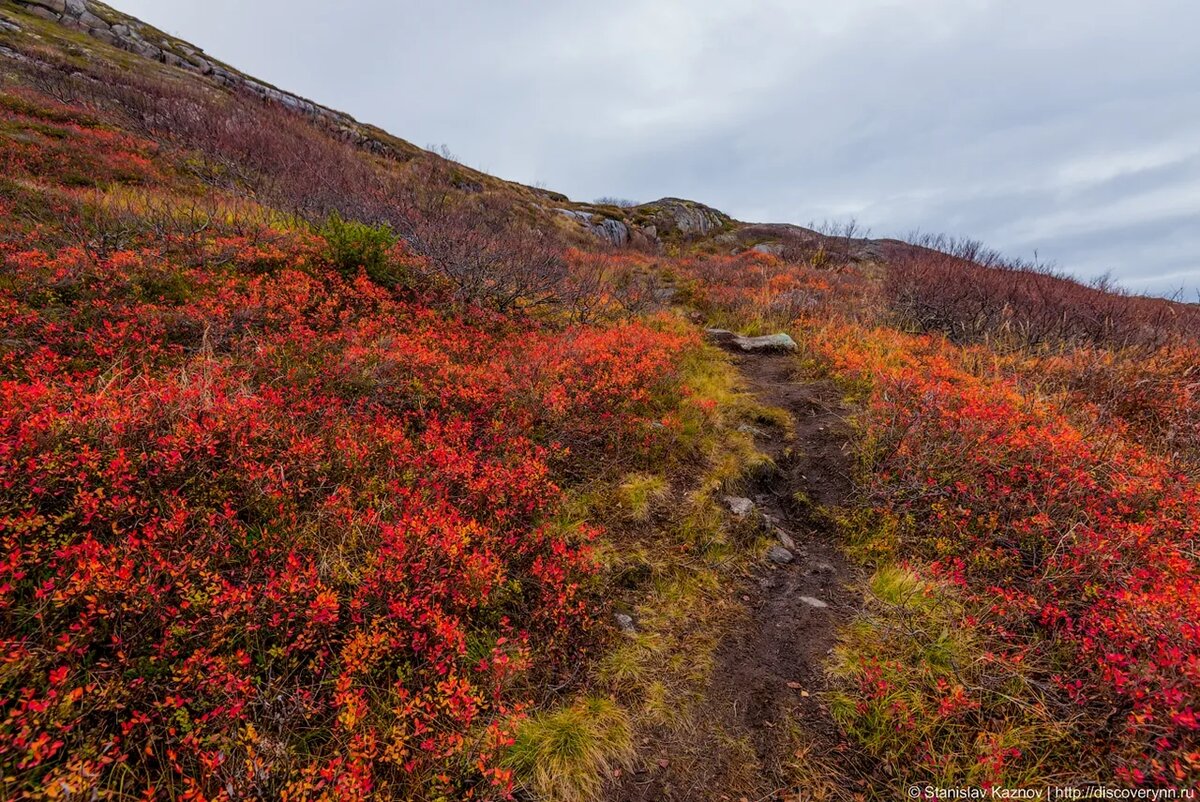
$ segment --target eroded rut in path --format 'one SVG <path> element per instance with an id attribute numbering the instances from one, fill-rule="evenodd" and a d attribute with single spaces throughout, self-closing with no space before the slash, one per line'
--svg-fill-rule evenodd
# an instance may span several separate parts
<path id="1" fill-rule="evenodd" d="M 695 754 L 668 754 L 667 766 L 625 778 L 616 800 L 729 800 L 733 802 L 844 797 L 854 793 L 865 773 L 827 712 L 824 668 L 840 627 L 851 617 L 859 599 L 853 588 L 858 575 L 839 550 L 834 524 L 818 511 L 842 506 L 852 493 L 850 435 L 837 389 L 828 383 L 795 379 L 795 357 L 779 355 L 746 355 L 735 358 L 748 387 L 763 404 L 788 410 L 793 418 L 793 439 L 775 430 L 754 433 L 759 448 L 773 457 L 780 471 L 750 489 L 758 512 L 783 532 L 782 542 L 794 555 L 786 565 L 766 559 L 754 566 L 738 589 L 746 616 L 732 626 L 719 647 L 703 712 L 728 738 L 710 742 Z M 797 736 L 807 750 L 797 757 Z"/>

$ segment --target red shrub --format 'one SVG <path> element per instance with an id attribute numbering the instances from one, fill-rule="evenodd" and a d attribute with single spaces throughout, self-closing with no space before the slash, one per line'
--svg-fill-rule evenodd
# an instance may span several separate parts
<path id="1" fill-rule="evenodd" d="M 540 523 L 559 499 L 553 465 L 593 463 L 607 453 L 636 451 L 649 435 L 657 392 L 687 341 L 640 324 L 556 331 L 478 311 L 459 316 L 398 298 L 364 277 L 345 279 L 322 259 L 320 243 L 302 236 L 274 240 L 211 239 L 205 259 L 183 264 L 160 249 L 118 252 L 98 260 L 75 248 L 52 254 L 11 245 L 0 248 L 0 306 L 7 334 L 0 355 L 0 609 L 5 639 L 0 757 L 11 795 L 48 787 L 184 789 L 211 798 L 432 793 L 486 796 L 506 783 L 493 758 L 506 737 L 497 724 L 522 704 L 511 683 L 515 672 L 553 670 L 590 621 L 588 531 L 564 532 Z"/>
<path id="2" fill-rule="evenodd" d="M 769 319 L 777 323 L 806 322 L 823 319 L 836 310 L 851 314 L 862 310 L 872 293 L 871 285 L 855 268 L 821 269 L 786 261 L 769 254 L 746 251 L 733 256 L 709 256 L 682 260 L 677 267 L 685 276 L 695 282 L 692 300 L 701 310 L 716 314 L 755 319 Z"/>
<path id="3" fill-rule="evenodd" d="M 1029 659 L 1028 649 L 1039 650 L 1058 671 L 1045 678 L 1064 699 L 1089 711 L 1085 745 L 1107 758 L 1124 780 L 1188 786 L 1200 777 L 1200 636 L 1200 571 L 1194 549 L 1200 534 L 1200 487 L 1162 461 L 1100 426 L 1085 434 L 1067 421 L 1057 409 L 1023 394 L 1009 381 L 980 379 L 957 366 L 956 350 L 935 338 L 909 338 L 882 330 L 857 333 L 840 326 L 819 345 L 835 368 L 850 377 L 869 380 L 873 389 L 865 412 L 866 436 L 877 456 L 867 485 L 874 508 L 904 522 L 907 551 L 934 561 L 934 567 L 962 585 L 990 614 L 991 637 L 1011 650 L 1011 659 Z"/>

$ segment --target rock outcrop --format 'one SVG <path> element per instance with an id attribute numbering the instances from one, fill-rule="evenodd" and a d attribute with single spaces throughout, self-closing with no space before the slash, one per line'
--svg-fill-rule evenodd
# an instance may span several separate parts
<path id="1" fill-rule="evenodd" d="M 728 215 L 698 202 L 676 198 L 664 198 L 653 202 L 618 209 L 614 206 L 581 204 L 574 209 L 558 208 L 557 212 L 578 222 L 589 233 L 608 243 L 619 247 L 629 245 L 636 247 L 654 249 L 660 247 L 665 240 L 678 241 L 694 240 L 728 231 L 736 224 Z"/>
<path id="2" fill-rule="evenodd" d="M 615 219 L 605 218 L 597 227 L 597 235 L 616 246 L 621 246 L 627 244 L 630 239 L 630 232 L 628 226 L 623 222 Z"/>
<path id="3" fill-rule="evenodd" d="M 574 209 L 556 209 L 559 214 L 576 221 L 589 233 L 611 245 L 619 246 L 628 245 L 632 236 L 629 227 L 622 221 Z"/>
<path id="4" fill-rule="evenodd" d="M 556 212 L 580 223 L 586 231 L 603 241 L 618 247 L 624 246 L 630 242 L 631 234 L 629 227 L 622 221 L 604 217 L 584 211 L 560 208 Z"/>
<path id="5" fill-rule="evenodd" d="M 733 221 L 729 216 L 713 208 L 694 201 L 669 197 L 636 206 L 630 210 L 634 220 L 643 227 L 653 226 L 657 235 L 661 237 L 673 235 L 683 239 L 699 238 L 728 227 Z"/>

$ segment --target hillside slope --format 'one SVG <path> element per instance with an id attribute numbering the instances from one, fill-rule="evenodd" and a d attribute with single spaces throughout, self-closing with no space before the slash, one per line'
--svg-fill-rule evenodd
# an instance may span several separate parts
<path id="1" fill-rule="evenodd" d="M 0 28 L 0 52 L 11 58 L 36 58 L 38 46 L 55 53 L 56 67 L 63 70 L 86 65 L 132 70 L 168 81 L 183 81 L 192 87 L 207 86 L 276 103 L 303 116 L 340 138 L 372 153 L 402 162 L 414 160 L 444 161 L 441 156 L 419 148 L 376 127 L 256 79 L 206 54 L 203 48 L 166 34 L 97 0 L 4 0 L 0 7 L 9 9 Z M 505 181 L 456 163 L 452 169 L 455 188 L 471 191 L 489 190 L 509 195 L 550 228 L 545 213 L 552 212 L 571 224 L 572 233 L 584 232 L 612 245 L 659 249 L 666 244 L 707 240 L 723 235 L 721 245 L 738 248 L 764 243 L 775 248 L 839 240 L 799 226 L 758 226 L 743 234 L 744 226 L 723 213 L 696 201 L 668 198 L 627 208 L 603 204 L 573 202 L 563 194 Z M 864 240 L 855 242 L 855 249 L 878 255 L 880 242 Z"/>
<path id="2" fill-rule="evenodd" d="M 486 175 L 263 82 L 93 0 L 0 0 L 0 798 L 13 799 L 801 800 L 938 796 L 938 789 L 1103 784 L 1131 789 L 1190 788 L 1200 777 L 1200 483 L 1200 308 L 1096 288 L 963 242 L 871 240 L 854 232 L 741 222 L 699 202 L 671 197 L 636 205 L 587 203 Z"/>

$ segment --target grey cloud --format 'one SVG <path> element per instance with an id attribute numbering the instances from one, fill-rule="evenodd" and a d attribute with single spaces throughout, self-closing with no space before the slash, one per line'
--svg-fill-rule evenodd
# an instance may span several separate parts
<path id="1" fill-rule="evenodd" d="M 122 8 L 201 45 L 247 71 L 386 128 L 419 144 L 446 142 L 462 160 L 505 177 L 544 184 L 582 199 L 609 194 L 646 199 L 668 194 L 695 197 L 743 219 L 796 222 L 852 215 L 881 235 L 920 229 L 976 237 L 1020 257 L 1037 253 L 1084 278 L 1110 270 L 1129 287 L 1160 292 L 1200 288 L 1200 50 L 1194 40 L 1200 9 L 1188 0 L 823 0 L 800 3 L 783 0 L 635 0 L 491 3 L 292 0 L 117 0 Z"/>

